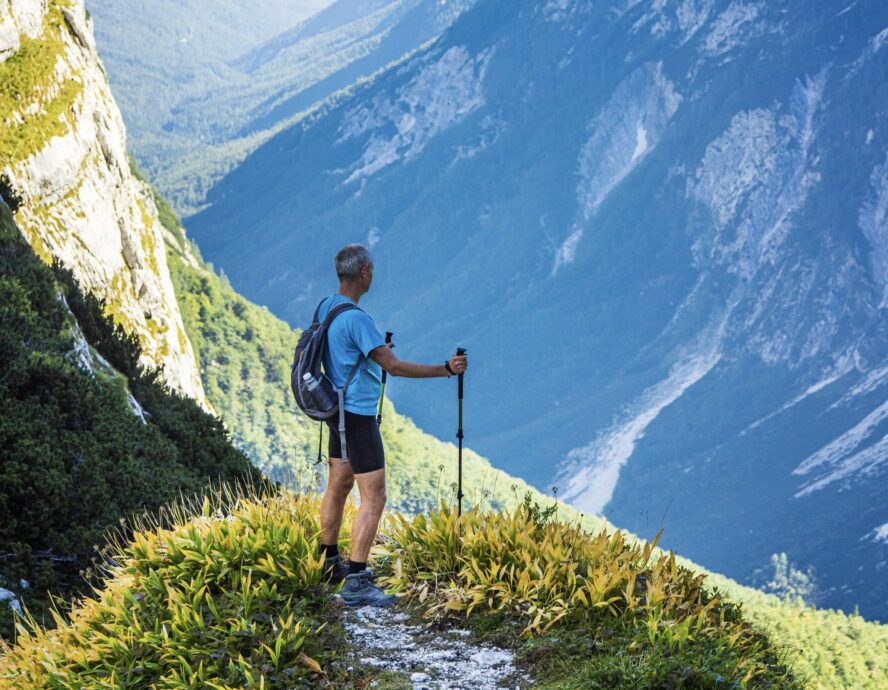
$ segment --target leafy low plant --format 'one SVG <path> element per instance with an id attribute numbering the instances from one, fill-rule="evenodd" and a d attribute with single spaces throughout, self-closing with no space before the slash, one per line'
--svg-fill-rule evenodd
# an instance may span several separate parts
<path id="1" fill-rule="evenodd" d="M 693 670 L 726 680 L 727 686 L 799 687 L 769 639 L 744 620 L 739 608 L 704 588 L 705 577 L 678 565 L 672 553 L 655 553 L 656 543 L 638 543 L 621 532 L 589 534 L 576 525 L 551 520 L 552 514 L 527 500 L 510 512 L 472 511 L 459 517 L 454 509 L 443 504 L 428 516 L 393 516 L 386 531 L 390 542 L 380 553 L 382 571 L 388 574 L 388 583 L 425 607 L 430 614 L 458 613 L 467 617 L 497 615 L 520 622 L 524 638 L 555 633 L 596 637 L 604 629 L 618 631 L 622 653 L 634 657 L 636 665 L 653 656 L 694 659 Z M 626 677 L 617 685 L 599 687 L 635 687 Z M 588 661 L 584 656 L 575 660 L 579 665 Z"/>
<path id="2" fill-rule="evenodd" d="M 264 483 L 255 487 L 221 486 L 203 498 L 178 503 L 154 517 L 145 516 L 134 524 L 132 538 L 111 544 L 103 552 L 103 579 L 90 596 L 75 603 L 68 616 L 54 610 L 55 629 L 45 631 L 32 618 L 20 622 L 17 644 L 5 647 L 0 683 L 7 687 L 174 688 L 312 688 L 325 674 L 321 662 L 334 646 L 326 643 L 328 599 L 321 588 L 323 558 L 319 555 L 318 496 L 298 495 Z M 350 505 L 346 520 L 350 521 L 354 511 Z"/>

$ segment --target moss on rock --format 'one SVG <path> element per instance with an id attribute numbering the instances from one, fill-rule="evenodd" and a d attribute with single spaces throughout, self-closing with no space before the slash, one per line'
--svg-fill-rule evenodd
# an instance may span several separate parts
<path id="1" fill-rule="evenodd" d="M 54 1 L 45 16 L 43 34 L 35 39 L 22 34 L 20 49 L 0 65 L 0 110 L 3 126 L 0 130 L 0 168 L 17 163 L 42 149 L 51 138 L 65 134 L 71 128 L 67 117 L 83 87 L 78 74 L 72 74 L 62 83 L 58 84 L 58 62 L 65 49 L 62 33 L 69 30 L 61 11 L 62 2 Z"/>

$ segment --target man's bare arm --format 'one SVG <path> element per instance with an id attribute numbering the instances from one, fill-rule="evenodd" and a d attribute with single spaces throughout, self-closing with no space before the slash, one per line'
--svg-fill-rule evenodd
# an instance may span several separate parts
<path id="1" fill-rule="evenodd" d="M 446 377 L 451 375 L 443 364 L 439 365 L 428 365 L 400 360 L 388 345 L 384 345 L 373 349 L 370 353 L 370 357 L 382 367 L 389 375 L 412 378 L 423 378 Z M 467 367 L 467 359 L 465 355 L 451 357 L 449 361 L 453 374 L 464 373 Z"/>

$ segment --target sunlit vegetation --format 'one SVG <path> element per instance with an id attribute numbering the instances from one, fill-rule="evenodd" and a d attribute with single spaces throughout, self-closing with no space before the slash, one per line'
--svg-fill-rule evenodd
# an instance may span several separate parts
<path id="1" fill-rule="evenodd" d="M 390 574 L 389 582 L 432 615 L 450 613 L 500 630 L 501 642 L 524 645 L 526 655 L 535 649 L 543 687 L 620 688 L 691 687 L 759 687 L 802 688 L 787 665 L 785 653 L 777 651 L 770 640 L 746 621 L 740 608 L 704 586 L 706 577 L 677 564 L 674 554 L 654 551 L 655 544 L 640 544 L 620 532 L 587 533 L 577 525 L 553 521 L 554 508 L 541 508 L 528 497 L 512 511 L 470 513 L 460 518 L 453 508 L 442 504 L 438 510 L 411 518 L 395 516 L 389 529 L 390 543 L 381 553 L 380 569 Z M 547 645 L 563 647 L 550 659 L 538 652 Z"/>
<path id="2" fill-rule="evenodd" d="M 66 615 L 56 612 L 56 628 L 46 631 L 31 620 L 21 622 L 18 643 L 6 650 L 3 678 L 10 686 L 279 688 L 312 687 L 325 680 L 340 688 L 346 671 L 338 661 L 339 620 L 321 586 L 317 496 L 294 493 L 265 484 L 242 491 L 221 487 L 204 498 L 187 501 L 135 525 L 133 537 L 103 549 L 105 580 Z M 426 517 L 393 516 L 384 529 L 375 562 L 422 612 L 485 619 L 497 614 L 502 628 L 523 631 L 508 642 L 523 645 L 530 670 L 541 670 L 545 661 L 531 662 L 526 649 L 556 642 L 555 634 L 582 642 L 562 645 L 574 655 L 571 672 L 547 673 L 544 688 L 583 677 L 578 687 L 624 688 L 657 687 L 683 674 L 684 687 L 800 687 L 768 639 L 745 622 L 740 609 L 703 589 L 704 578 L 677 566 L 672 555 L 656 554 L 650 545 L 633 545 L 620 534 L 590 534 L 573 525 L 551 521 L 552 513 L 528 500 L 509 512 L 470 512 L 461 519 L 446 505 Z M 354 514 L 349 505 L 346 527 Z"/>
<path id="3" fill-rule="evenodd" d="M 87 597 L 77 602 L 69 615 L 54 611 L 55 628 L 46 631 L 31 618 L 20 622 L 17 644 L 6 650 L 0 678 L 5 687 L 182 688 L 314 688 L 313 680 L 325 675 L 320 663 L 333 647 L 323 644 L 332 631 L 324 628 L 328 602 L 321 591 L 322 559 L 318 557 L 317 499 L 277 492 L 267 486 L 245 493 L 223 487 L 202 501 L 184 501 L 155 517 L 142 518 L 130 540 L 110 545 L 102 552 L 104 581 Z"/>

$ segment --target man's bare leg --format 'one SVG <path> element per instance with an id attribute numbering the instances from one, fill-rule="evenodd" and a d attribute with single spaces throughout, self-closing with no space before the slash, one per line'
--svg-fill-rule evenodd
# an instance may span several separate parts
<path id="1" fill-rule="evenodd" d="M 322 500 L 320 514 L 322 544 L 337 545 L 343 516 L 344 505 L 353 486 L 355 477 L 349 462 L 343 463 L 340 458 L 330 458 L 329 463 L 328 483 Z"/>
<path id="2" fill-rule="evenodd" d="M 346 579 L 339 595 L 347 606 L 387 606 L 397 602 L 397 596 L 385 593 L 382 588 L 375 584 L 365 568 L 370 549 L 375 538 L 386 500 L 385 469 L 379 469 L 374 471 L 355 475 L 360 493 L 360 506 L 354 521 L 352 531 L 352 544 L 349 567 L 350 572 Z"/>
<path id="3" fill-rule="evenodd" d="M 386 501 L 386 490 L 385 469 L 380 469 L 371 472 L 363 473 L 354 476 L 358 484 L 360 496 L 360 506 L 353 524 L 350 561 L 366 564 L 370 549 L 374 541 Z"/>

